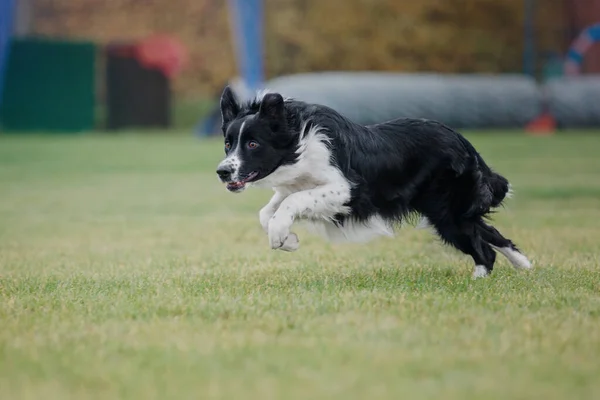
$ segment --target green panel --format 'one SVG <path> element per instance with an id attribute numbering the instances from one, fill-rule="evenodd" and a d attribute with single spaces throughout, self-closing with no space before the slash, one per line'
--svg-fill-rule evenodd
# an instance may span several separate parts
<path id="1" fill-rule="evenodd" d="M 93 43 L 55 41 L 39 39 L 18 39 L 12 41 L 3 95 L 2 108 L 0 112 L 0 120 L 3 130 L 67 131 L 76 132 L 94 129 L 95 91 L 95 64 L 96 48 Z"/>

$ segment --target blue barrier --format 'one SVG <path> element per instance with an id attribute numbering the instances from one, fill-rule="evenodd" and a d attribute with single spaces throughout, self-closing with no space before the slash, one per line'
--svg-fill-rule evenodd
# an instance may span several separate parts
<path id="1" fill-rule="evenodd" d="M 0 0 L 0 106 L 1 106 L 3 94 L 3 86 L 10 46 L 10 41 L 12 30 L 14 14 L 14 10 L 15 0 Z"/>

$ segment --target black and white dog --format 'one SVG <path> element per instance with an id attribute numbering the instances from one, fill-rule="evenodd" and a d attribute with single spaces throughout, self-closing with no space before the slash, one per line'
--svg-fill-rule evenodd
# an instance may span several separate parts
<path id="1" fill-rule="evenodd" d="M 507 179 L 491 170 L 471 144 L 459 133 L 438 122 L 421 119 L 399 119 L 375 125 L 364 126 L 354 123 L 329 107 L 284 98 L 278 93 L 261 92 L 251 101 L 239 102 L 230 88 L 226 86 L 220 101 L 226 158 L 218 165 L 217 174 L 231 192 L 241 192 L 248 186 L 273 188 L 275 194 L 259 214 L 260 223 L 268 236 L 271 248 L 292 251 L 299 248 L 298 236 L 290 231 L 295 220 L 306 220 L 328 239 L 363 242 L 381 235 L 391 236 L 396 225 L 413 215 L 419 215 L 432 226 L 444 241 L 472 257 L 475 263 L 473 277 L 482 277 L 492 273 L 497 251 L 504 255 L 516 268 L 527 269 L 532 265 L 512 242 L 483 220 L 500 205 L 511 189 Z"/>

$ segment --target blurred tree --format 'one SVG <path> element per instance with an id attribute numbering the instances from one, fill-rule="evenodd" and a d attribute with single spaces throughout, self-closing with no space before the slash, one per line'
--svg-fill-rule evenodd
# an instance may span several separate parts
<path id="1" fill-rule="evenodd" d="M 443 72 L 522 72 L 524 8 L 522 0 L 264 0 L 267 13 L 265 19 L 266 77 L 291 73 L 324 70 L 426 71 Z M 182 95 L 200 93 L 211 95 L 219 92 L 223 84 L 236 73 L 227 2 L 220 0 L 36 0 L 34 14 L 34 29 L 36 33 L 65 37 L 86 37 L 105 43 L 112 41 L 136 39 L 156 32 L 174 34 L 184 43 L 190 54 L 189 65 L 175 83 L 175 91 Z M 539 51 L 564 51 L 563 0 L 544 0 L 544 7 L 538 6 L 536 22 L 536 36 Z"/>

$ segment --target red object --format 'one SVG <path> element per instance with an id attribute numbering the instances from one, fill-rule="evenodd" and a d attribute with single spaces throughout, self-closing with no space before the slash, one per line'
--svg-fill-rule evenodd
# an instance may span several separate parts
<path id="1" fill-rule="evenodd" d="M 556 122 L 554 118 L 548 113 L 544 113 L 528 124 L 525 129 L 529 134 L 544 136 L 553 134 L 556 128 Z"/>
<path id="2" fill-rule="evenodd" d="M 166 76 L 171 78 L 181 71 L 187 59 L 187 54 L 183 45 L 177 40 L 167 35 L 154 35 L 143 40 L 137 44 L 136 49 L 137 58 L 141 64 L 147 67 L 161 70 Z"/>

